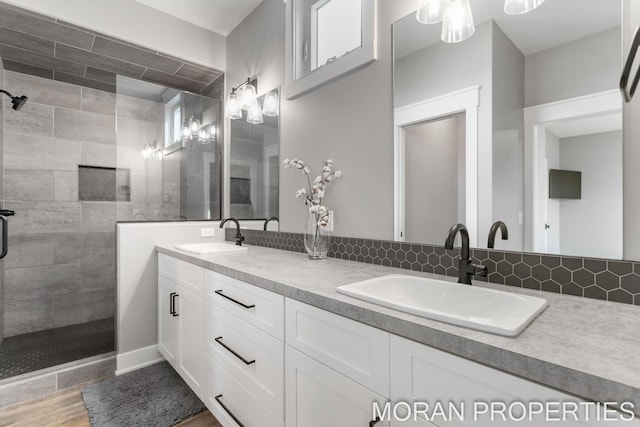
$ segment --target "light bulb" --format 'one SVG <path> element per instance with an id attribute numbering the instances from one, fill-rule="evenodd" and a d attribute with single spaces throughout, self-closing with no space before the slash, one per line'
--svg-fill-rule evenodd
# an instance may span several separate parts
<path id="1" fill-rule="evenodd" d="M 263 116 L 261 107 L 259 101 L 255 100 L 253 105 L 248 109 L 247 118 L 247 122 L 254 124 L 259 124 L 263 123 Z"/>
<path id="2" fill-rule="evenodd" d="M 183 139 L 189 139 L 191 135 L 190 131 L 189 126 L 186 122 L 183 126 L 182 133 Z"/>
<path id="3" fill-rule="evenodd" d="M 242 118 L 242 114 L 239 103 L 237 93 L 233 92 L 227 97 L 225 116 L 230 119 L 238 119 Z"/>
<path id="4" fill-rule="evenodd" d="M 418 0 L 418 7 L 416 13 L 416 17 L 417 21 L 423 24 L 433 24 L 443 21 L 447 7 L 451 0 Z"/>
<path id="5" fill-rule="evenodd" d="M 274 117 L 279 115 L 279 108 L 278 95 L 274 92 L 268 92 L 264 97 L 263 103 L 264 103 L 262 111 L 263 115 Z"/>
<path id="6" fill-rule="evenodd" d="M 475 31 L 469 0 L 452 0 L 450 5 L 444 18 L 441 37 L 442 41 L 449 43 L 455 43 L 463 41 L 472 35 Z"/>
<path id="7" fill-rule="evenodd" d="M 523 14 L 531 11 L 535 9 L 541 5 L 545 0 L 505 0 L 504 11 L 506 14 L 513 15 Z"/>
<path id="8" fill-rule="evenodd" d="M 249 110 L 253 105 L 257 98 L 256 95 L 256 90 L 254 86 L 250 84 L 246 84 L 243 89 L 241 94 L 240 101 L 240 108 L 244 110 Z"/>
<path id="9" fill-rule="evenodd" d="M 200 129 L 200 125 L 199 120 L 195 119 L 192 119 L 190 125 L 190 131 L 193 136 L 196 136 L 198 133 Z"/>

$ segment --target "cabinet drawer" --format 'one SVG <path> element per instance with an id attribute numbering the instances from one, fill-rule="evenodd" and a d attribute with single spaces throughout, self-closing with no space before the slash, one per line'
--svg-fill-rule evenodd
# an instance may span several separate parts
<path id="1" fill-rule="evenodd" d="M 280 340 L 284 340 L 284 297 L 274 293 L 226 276 L 207 271 L 207 297 L 210 302 L 225 309 L 250 324 L 266 332 Z"/>
<path id="2" fill-rule="evenodd" d="M 374 401 L 383 409 L 386 399 L 339 373 L 291 348 L 286 345 L 286 427 L 323 427 L 327 426 L 346 427 L 356 426 L 363 427 L 371 425 Z M 378 427 L 389 426 L 388 420 L 384 420 L 374 425 Z"/>
<path id="3" fill-rule="evenodd" d="M 259 401 L 247 392 L 233 376 L 214 360 L 208 358 L 208 390 L 205 404 L 215 417 L 226 427 L 234 426 L 255 427 L 284 427 L 284 422 L 272 413 Z"/>
<path id="4" fill-rule="evenodd" d="M 181 260 L 177 260 L 177 281 L 178 285 L 183 286 L 196 294 L 196 295 L 203 296 L 204 283 L 205 279 L 205 270 L 200 267 Z"/>
<path id="5" fill-rule="evenodd" d="M 442 402 L 445 406 L 450 402 L 458 406 L 464 401 L 464 421 L 456 417 L 455 422 L 445 423 L 452 426 L 477 426 L 512 425 L 533 427 L 545 424 L 545 413 L 534 415 L 532 420 L 515 421 L 508 416 L 505 422 L 498 414 L 492 422 L 488 413 L 476 417 L 473 410 L 475 402 L 504 402 L 508 407 L 511 403 L 524 402 L 564 402 L 580 402 L 584 400 L 550 388 L 477 363 L 397 336 L 391 336 L 391 400 L 395 402 L 412 402 L 416 401 L 432 403 L 438 401 Z M 565 426 L 598 426 L 611 423 L 597 423 L 595 404 L 586 422 L 586 417 L 580 416 L 581 421 L 577 421 L 571 416 L 559 423 Z M 638 421 L 618 423 L 636 427 Z M 433 423 L 441 425 L 434 417 Z"/>
<path id="6" fill-rule="evenodd" d="M 178 260 L 169 256 L 165 254 L 159 253 L 158 256 L 158 274 L 174 282 L 177 282 L 177 266 Z"/>
<path id="7" fill-rule="evenodd" d="M 386 397 L 389 392 L 389 334 L 382 331 L 291 299 L 286 298 L 286 343 L 321 362 L 361 384 Z"/>
<path id="8" fill-rule="evenodd" d="M 208 323 L 207 352 L 210 358 L 222 366 L 241 385 L 281 419 L 284 415 L 284 343 L 242 320 L 218 306 L 208 303 Z"/>

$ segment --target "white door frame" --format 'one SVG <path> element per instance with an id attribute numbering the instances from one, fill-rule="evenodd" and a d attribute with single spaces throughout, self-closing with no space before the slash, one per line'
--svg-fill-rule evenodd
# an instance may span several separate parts
<path id="1" fill-rule="evenodd" d="M 478 232 L 478 114 L 480 85 L 471 87 L 398 108 L 394 110 L 394 240 L 404 241 L 405 205 L 404 158 L 404 127 L 462 112 L 466 113 L 465 162 L 466 167 L 465 180 L 465 223 L 469 231 L 470 245 L 476 248 Z M 444 237 L 447 230 L 443 230 Z"/>
<path id="2" fill-rule="evenodd" d="M 524 177 L 525 191 L 524 252 L 544 252 L 545 240 L 543 232 L 545 221 L 545 202 L 540 200 L 540 194 L 546 193 L 542 183 L 546 182 L 545 177 L 541 177 L 537 163 L 538 156 L 544 148 L 543 144 L 546 126 L 552 122 L 560 120 L 583 118 L 591 116 L 622 111 L 622 102 L 619 90 L 615 89 L 524 108 Z"/>

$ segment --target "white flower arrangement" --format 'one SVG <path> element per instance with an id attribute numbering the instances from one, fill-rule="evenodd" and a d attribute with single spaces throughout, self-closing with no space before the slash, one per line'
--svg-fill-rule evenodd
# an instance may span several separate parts
<path id="1" fill-rule="evenodd" d="M 333 159 L 324 160 L 321 174 L 315 178 L 312 183 L 310 177 L 311 171 L 302 160 L 296 159 L 291 160 L 287 158 L 282 163 L 285 168 L 295 168 L 306 176 L 308 185 L 308 189 L 304 187 L 296 191 L 296 197 L 304 200 L 305 204 L 309 206 L 309 213 L 316 215 L 318 225 L 323 227 L 327 226 L 329 219 L 329 209 L 321 202 L 326 196 L 326 188 L 327 184 L 342 176 L 342 171 L 334 170 L 333 163 Z"/>

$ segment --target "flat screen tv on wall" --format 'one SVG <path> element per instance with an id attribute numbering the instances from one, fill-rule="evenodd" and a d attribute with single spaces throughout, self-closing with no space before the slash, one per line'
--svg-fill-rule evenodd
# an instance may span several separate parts
<path id="1" fill-rule="evenodd" d="M 581 172 L 577 171 L 550 169 L 549 172 L 549 199 L 581 199 Z"/>

